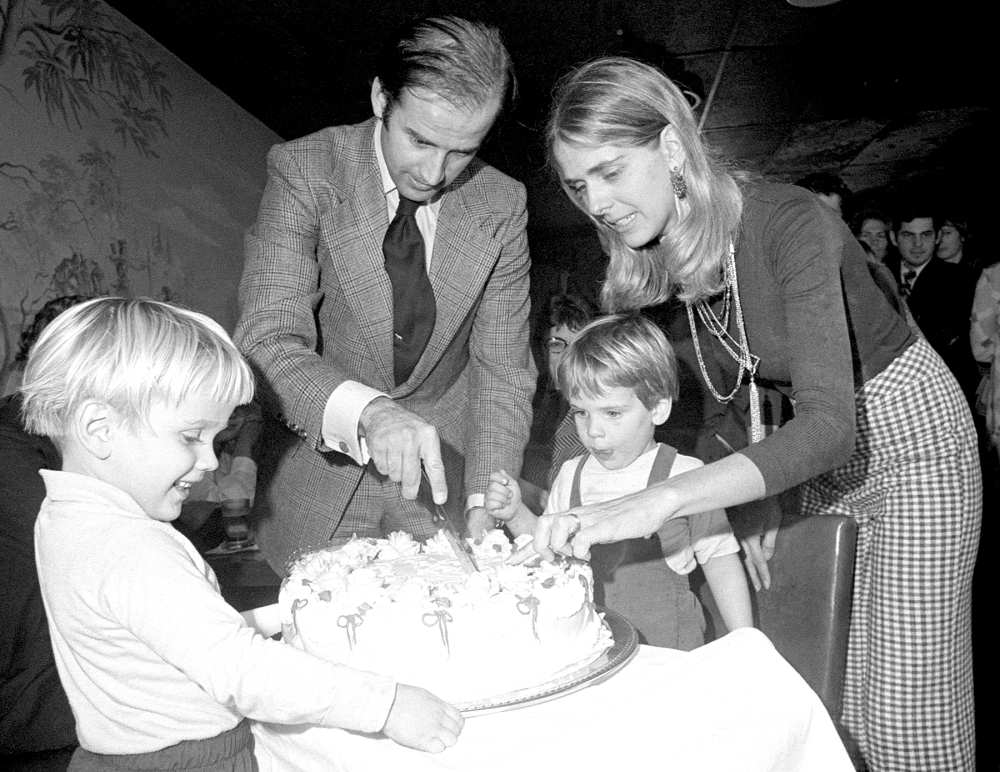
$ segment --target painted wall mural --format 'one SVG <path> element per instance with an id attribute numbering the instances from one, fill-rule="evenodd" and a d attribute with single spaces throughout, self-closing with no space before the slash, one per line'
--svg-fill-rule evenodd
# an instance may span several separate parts
<path id="1" fill-rule="evenodd" d="M 266 151 L 279 138 L 101 0 L 0 0 L 0 372 L 0 388 L 14 365 L 20 334 L 46 302 L 65 295 L 91 296 L 102 295 L 146 296 L 177 302 L 208 313 L 230 330 L 235 322 L 235 296 L 242 260 L 242 232 L 253 221 L 264 181 Z"/>

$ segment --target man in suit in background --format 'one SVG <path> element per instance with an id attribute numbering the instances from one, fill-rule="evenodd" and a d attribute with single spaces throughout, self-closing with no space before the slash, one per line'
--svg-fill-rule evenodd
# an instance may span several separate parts
<path id="1" fill-rule="evenodd" d="M 915 201 L 904 204 L 894 219 L 890 237 L 900 256 L 896 278 L 908 312 L 908 320 L 915 331 L 924 336 L 945 362 L 955 376 L 971 405 L 978 380 L 978 372 L 973 359 L 969 339 L 970 317 L 975 284 L 964 267 L 933 259 L 940 229 L 931 208 L 927 203 Z"/>
<path id="2" fill-rule="evenodd" d="M 450 16 L 413 21 L 381 54 L 370 93 L 374 117 L 358 125 L 335 126 L 273 148 L 268 155 L 268 179 L 256 223 L 247 233 L 236 341 L 258 372 L 262 399 L 285 429 L 265 438 L 260 470 L 264 476 L 255 514 L 259 541 L 269 562 L 279 571 L 294 551 L 352 535 L 371 536 L 402 529 L 423 538 L 437 531 L 428 507 L 448 500 L 452 517 L 476 536 L 488 525 L 483 503 L 489 473 L 500 468 L 517 475 L 528 434 L 536 375 L 529 347 L 529 265 L 525 187 L 475 157 L 515 86 L 509 55 L 495 28 Z"/>

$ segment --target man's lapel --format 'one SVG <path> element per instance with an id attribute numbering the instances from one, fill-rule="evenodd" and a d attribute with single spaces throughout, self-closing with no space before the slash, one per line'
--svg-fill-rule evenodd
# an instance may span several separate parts
<path id="1" fill-rule="evenodd" d="M 933 292 L 934 285 L 938 278 L 937 263 L 937 258 L 932 257 L 930 261 L 922 268 L 914 279 L 910 293 L 911 298 L 916 296 L 916 304 L 921 303 L 924 295 Z"/>
<path id="2" fill-rule="evenodd" d="M 469 180 L 446 194 L 440 210 L 429 277 L 435 294 L 437 315 L 434 332 L 414 374 L 431 367 L 446 348 L 481 295 L 482 289 L 496 261 L 499 248 L 492 238 L 475 225 L 485 219 L 483 209 L 487 203 L 479 190 Z"/>
<path id="3" fill-rule="evenodd" d="M 335 199 L 329 210 L 320 214 L 321 236 L 329 251 L 335 271 L 367 345 L 374 352 L 385 383 L 393 383 L 392 320 L 392 287 L 385 270 L 381 243 L 388 224 L 384 195 L 373 151 L 371 129 L 359 131 L 357 145 L 347 149 L 334 165 L 336 176 L 332 181 Z M 489 205 L 484 193 L 474 182 L 470 170 L 466 170 L 456 185 L 444 195 L 439 213 L 429 276 L 435 295 L 437 316 L 433 333 L 409 380 L 420 380 L 435 366 L 479 297 L 498 256 L 499 246 L 475 224 L 489 218 Z"/>
<path id="4" fill-rule="evenodd" d="M 337 177 L 333 180 L 335 198 L 330 209 L 320 215 L 321 235 L 330 253 L 334 269 L 352 313 L 359 322 L 360 331 L 371 351 L 375 354 L 384 382 L 393 384 L 392 326 L 392 287 L 385 270 L 381 243 L 388 224 L 385 200 L 372 146 L 370 122 L 359 133 L 357 146 L 348 149 L 336 164 Z"/>

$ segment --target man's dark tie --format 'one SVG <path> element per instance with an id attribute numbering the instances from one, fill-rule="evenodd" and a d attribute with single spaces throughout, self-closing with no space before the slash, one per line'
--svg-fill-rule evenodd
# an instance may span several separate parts
<path id="1" fill-rule="evenodd" d="M 911 292 L 916 275 L 916 271 L 910 268 L 904 268 L 902 274 L 902 278 L 900 290 L 902 296 L 907 297 Z"/>
<path id="2" fill-rule="evenodd" d="M 397 386 L 407 379 L 429 340 L 436 319 L 436 306 L 432 288 L 426 272 L 424 243 L 415 218 L 415 213 L 420 204 L 400 196 L 397 212 L 386 233 L 383 245 L 385 267 L 393 288 L 393 307 L 394 319 L 393 332 L 394 374 Z"/>

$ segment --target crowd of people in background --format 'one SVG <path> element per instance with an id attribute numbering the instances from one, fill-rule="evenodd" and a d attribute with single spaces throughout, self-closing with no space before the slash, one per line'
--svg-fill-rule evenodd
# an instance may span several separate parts
<path id="1" fill-rule="evenodd" d="M 810 174 L 795 183 L 812 191 L 820 200 L 843 217 L 868 254 L 873 277 L 907 321 L 914 333 L 927 339 L 949 367 L 966 396 L 975 421 L 986 468 L 993 469 L 1000 442 L 995 406 L 1000 400 L 1000 376 L 996 365 L 998 346 L 998 288 L 1000 281 L 999 258 L 981 253 L 966 212 L 930 194 L 914 194 L 905 190 L 872 198 L 855 195 L 837 174 L 827 173 Z M 984 474 L 984 482 L 990 483 L 994 476 Z"/>

